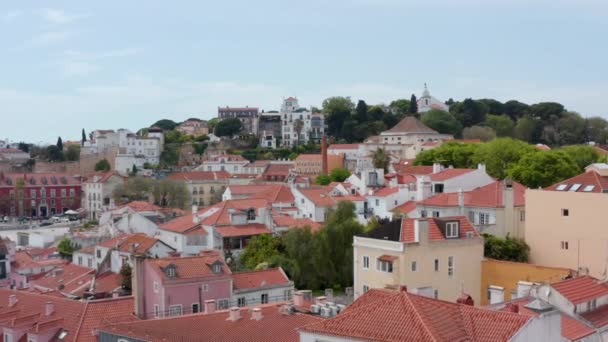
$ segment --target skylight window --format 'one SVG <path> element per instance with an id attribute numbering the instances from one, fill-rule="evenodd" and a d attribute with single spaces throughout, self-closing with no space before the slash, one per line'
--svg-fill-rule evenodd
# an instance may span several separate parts
<path id="1" fill-rule="evenodd" d="M 595 187 L 595 185 L 588 185 L 582 190 L 585 192 L 589 192 L 593 191 L 593 190 Z"/>
<path id="2" fill-rule="evenodd" d="M 578 190 L 582 185 L 583 184 L 577 183 L 575 184 L 573 184 L 568 191 L 573 191 L 573 192 Z"/>
<path id="3" fill-rule="evenodd" d="M 569 184 L 562 184 L 558 185 L 556 189 L 557 191 L 561 191 L 565 190 L 568 185 Z"/>

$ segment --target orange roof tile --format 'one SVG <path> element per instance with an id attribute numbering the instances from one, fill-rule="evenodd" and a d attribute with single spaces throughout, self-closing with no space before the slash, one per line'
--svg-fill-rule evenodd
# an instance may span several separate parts
<path id="1" fill-rule="evenodd" d="M 268 202 L 263 199 L 234 199 L 232 200 L 222 201 L 208 208 L 199 211 L 197 214 L 201 219 L 201 224 L 210 226 L 221 225 L 231 225 L 229 209 L 233 209 L 237 211 L 245 211 L 251 208 L 258 210 L 269 206 Z"/>
<path id="2" fill-rule="evenodd" d="M 163 258 L 145 259 L 145 263 L 152 265 L 154 270 L 166 280 L 172 280 L 163 272 L 164 268 L 170 265 L 174 265 L 176 268 L 176 275 L 175 279 L 182 279 L 214 276 L 211 265 L 219 261 L 222 265 L 223 273 L 217 276 L 230 275 L 231 273 L 230 269 L 226 264 L 222 256 L 216 253 L 208 253 L 208 254 L 186 257 L 171 257 Z"/>
<path id="3" fill-rule="evenodd" d="M 65 287 L 67 287 L 72 284 L 78 284 L 78 282 L 87 280 L 87 275 L 94 273 L 94 270 L 73 264 L 66 264 L 56 268 L 41 278 L 31 281 L 31 285 L 47 289 L 54 290 L 58 289 L 61 290 Z"/>
<path id="4" fill-rule="evenodd" d="M 551 284 L 552 287 L 568 300 L 574 304 L 579 304 L 599 297 L 608 295 L 608 284 L 602 282 L 590 276 L 582 276 L 565 280 Z"/>
<path id="5" fill-rule="evenodd" d="M 233 286 L 235 290 L 242 290 L 279 285 L 290 285 L 290 280 L 279 266 L 278 268 L 274 268 L 263 270 L 233 273 Z"/>
<path id="6" fill-rule="evenodd" d="M 240 225 L 224 226 L 216 226 L 215 228 L 218 233 L 223 237 L 227 237 L 250 236 L 255 235 L 268 234 L 272 233 L 264 224 L 254 223 L 249 224 Z"/>
<path id="7" fill-rule="evenodd" d="M 383 132 L 383 133 L 433 133 L 438 134 L 438 132 L 430 128 L 424 124 L 419 120 L 412 116 L 408 116 L 403 119 L 393 127 L 387 131 Z"/>
<path id="8" fill-rule="evenodd" d="M 456 177 L 463 175 L 470 172 L 476 171 L 476 169 L 453 168 L 452 168 L 449 168 L 445 169 L 440 172 L 433 174 L 430 175 L 431 180 L 434 181 L 443 181 Z"/>
<path id="9" fill-rule="evenodd" d="M 441 221 L 446 221 L 455 220 L 459 221 L 459 239 L 467 238 L 467 233 L 472 233 L 474 237 L 479 237 L 479 234 L 471 224 L 467 218 L 463 216 L 456 216 L 452 217 L 432 218 L 419 219 L 407 218 L 401 220 L 401 242 L 409 243 L 413 243 L 415 238 L 414 231 L 415 220 L 426 220 L 428 223 L 428 237 L 430 241 L 437 241 L 446 240 L 438 224 Z"/>
<path id="10" fill-rule="evenodd" d="M 192 215 L 186 215 L 174 219 L 160 225 L 158 229 L 180 233 L 184 233 L 195 230 L 201 234 L 207 234 L 206 230 L 203 229 L 200 223 L 194 223 Z"/>
<path id="11" fill-rule="evenodd" d="M 376 197 L 385 197 L 390 195 L 395 194 L 399 192 L 399 188 L 397 187 L 383 187 L 385 188 L 381 188 L 374 192 L 373 193 L 371 196 Z"/>
<path id="12" fill-rule="evenodd" d="M 505 312 L 500 312 L 418 296 L 402 291 L 392 291 L 371 289 L 356 301 L 352 306 L 333 318 L 303 327 L 302 331 L 332 336 L 337 336 L 362 340 L 385 341 L 504 341 L 512 338 L 532 317 Z M 357 301 L 363 301 L 365 304 L 357 305 Z M 375 292 L 381 292 L 382 296 L 377 296 Z M 373 299 L 366 298 L 373 296 Z"/>
<path id="13" fill-rule="evenodd" d="M 201 341 L 232 342 L 236 341 L 251 342 L 265 341 L 282 342 L 298 341 L 299 337 L 296 329 L 323 320 L 323 318 L 306 314 L 297 313 L 288 315 L 280 313 L 276 304 L 262 306 L 262 319 L 258 320 L 252 319 L 248 308 L 240 308 L 241 319 L 234 321 L 227 320 L 229 312 L 225 311 L 209 314 L 195 314 L 176 317 L 143 321 L 134 323 L 109 326 L 99 330 L 114 334 L 152 342 L 183 341 Z"/>
<path id="14" fill-rule="evenodd" d="M 120 208 L 128 207 L 136 212 L 151 212 L 158 211 L 162 208 L 158 206 L 148 202 L 142 201 L 133 201 L 119 207 Z"/>
<path id="15" fill-rule="evenodd" d="M 232 195 L 242 196 L 246 196 L 246 198 L 257 199 L 264 199 L 272 203 L 294 203 L 294 197 L 290 189 L 287 185 L 279 184 L 263 184 L 261 185 L 231 185 L 228 187 Z"/>
<path id="16" fill-rule="evenodd" d="M 145 253 L 158 242 L 165 244 L 161 240 L 150 237 L 143 233 L 137 233 L 135 234 L 122 234 L 114 238 L 99 243 L 99 246 L 107 248 L 116 248 L 122 252 L 130 252 L 133 247 L 135 247 L 134 252 L 138 254 Z"/>
<path id="17" fill-rule="evenodd" d="M 608 189 L 608 177 L 604 176 L 601 176 L 593 170 L 588 171 L 580 174 L 571 178 L 562 181 L 545 188 L 545 190 L 574 192 L 579 192 L 602 193 L 604 189 Z M 573 190 L 572 186 L 577 183 L 579 187 Z"/>
<path id="18" fill-rule="evenodd" d="M 502 181 L 496 181 L 490 184 L 465 192 L 463 192 L 464 206 L 497 208 L 504 207 L 503 198 L 504 186 Z M 425 206 L 458 206 L 458 193 L 442 193 L 426 199 L 418 203 L 419 204 Z M 514 206 L 525 206 L 525 194 L 526 186 L 514 181 L 513 186 Z"/>
<path id="19" fill-rule="evenodd" d="M 411 212 L 415 210 L 416 208 L 416 202 L 414 201 L 408 201 L 404 203 L 392 209 L 394 210 L 391 211 L 395 212 L 398 211 L 401 213 L 406 214 Z"/>

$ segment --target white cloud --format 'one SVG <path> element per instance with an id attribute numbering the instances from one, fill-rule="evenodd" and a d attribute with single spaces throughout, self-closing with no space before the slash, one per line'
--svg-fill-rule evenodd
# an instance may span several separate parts
<path id="1" fill-rule="evenodd" d="M 63 10 L 59 9 L 54 9 L 46 8 L 41 11 L 43 18 L 50 23 L 55 24 L 66 24 L 86 17 L 89 15 L 77 14 L 70 14 Z"/>
<path id="2" fill-rule="evenodd" d="M 49 31 L 36 35 L 29 40 L 30 45 L 49 45 L 59 43 L 65 41 L 71 35 L 69 32 L 61 31 Z"/>
<path id="3" fill-rule="evenodd" d="M 86 76 L 91 74 L 100 69 L 98 66 L 90 63 L 84 62 L 67 62 L 63 64 L 63 71 L 66 76 Z"/>
<path id="4" fill-rule="evenodd" d="M 0 21 L 2 21 L 4 23 L 10 23 L 12 22 L 23 14 L 23 11 L 19 10 L 12 10 L 5 13 L 0 16 Z"/>

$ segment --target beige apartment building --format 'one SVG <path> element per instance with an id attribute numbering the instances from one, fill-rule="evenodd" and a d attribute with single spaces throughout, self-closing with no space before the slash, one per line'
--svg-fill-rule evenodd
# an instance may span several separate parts
<path id="1" fill-rule="evenodd" d="M 607 276 L 608 264 L 608 225 L 606 221 L 606 211 L 608 207 L 608 164 L 595 164 L 588 167 L 585 173 L 553 185 L 543 190 L 526 190 L 526 197 L 527 218 L 525 238 L 530 248 L 530 262 L 553 267 L 566 267 L 602 279 Z"/>
<path id="2" fill-rule="evenodd" d="M 406 286 L 409 292 L 454 302 L 464 293 L 469 294 L 476 303 L 480 303 L 481 266 L 484 250 L 483 240 L 465 216 L 414 219 L 406 218 L 392 222 L 377 228 L 364 236 L 354 237 L 354 275 L 355 297 L 359 297 L 372 288 L 391 288 Z"/>

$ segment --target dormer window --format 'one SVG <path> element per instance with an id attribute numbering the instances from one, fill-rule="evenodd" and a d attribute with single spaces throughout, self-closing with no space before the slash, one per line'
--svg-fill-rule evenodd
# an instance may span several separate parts
<path id="1" fill-rule="evenodd" d="M 252 221 L 256 219 L 255 209 L 251 208 L 247 211 L 247 219 L 248 221 Z"/>
<path id="2" fill-rule="evenodd" d="M 170 265 L 166 267 L 165 272 L 168 277 L 172 278 L 176 277 L 176 267 L 174 265 Z"/>
<path id="3" fill-rule="evenodd" d="M 216 273 L 221 273 L 222 269 L 221 265 L 219 264 L 215 264 L 217 265 L 213 265 L 213 272 Z"/>
<path id="4" fill-rule="evenodd" d="M 446 238 L 458 238 L 459 236 L 458 222 L 447 222 L 446 225 Z"/>

